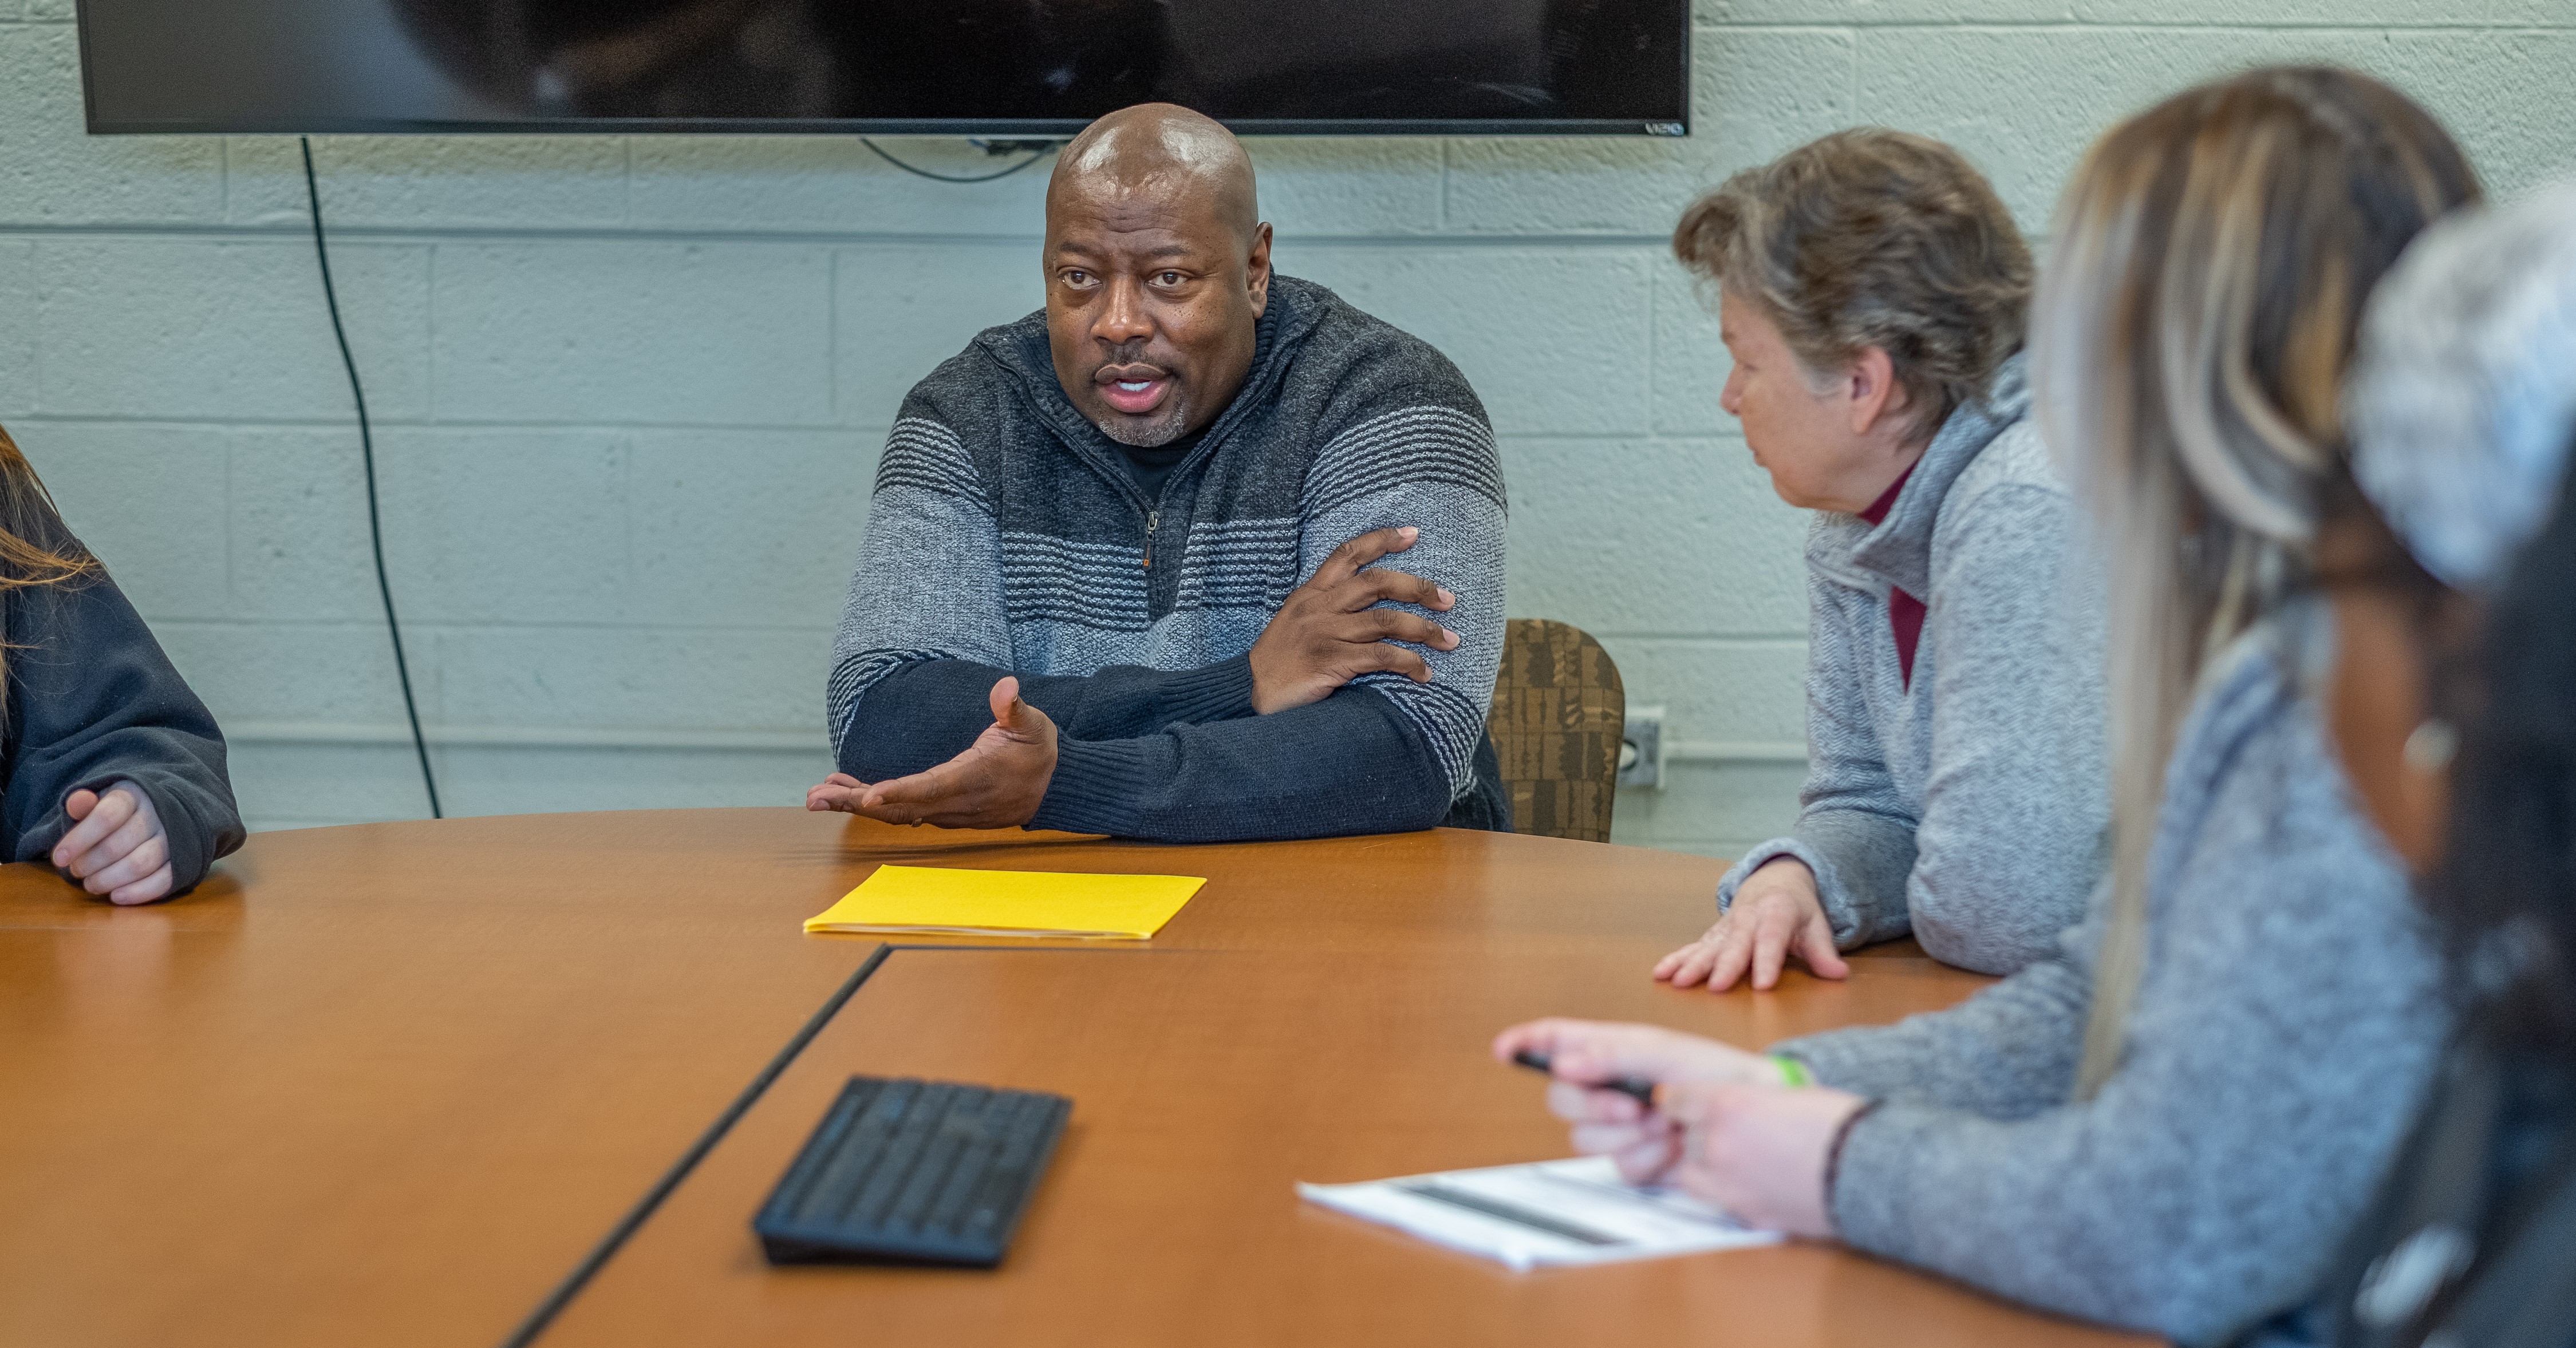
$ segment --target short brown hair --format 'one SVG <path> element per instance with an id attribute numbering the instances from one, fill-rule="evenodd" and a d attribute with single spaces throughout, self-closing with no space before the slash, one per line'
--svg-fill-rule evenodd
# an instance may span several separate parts
<path id="1" fill-rule="evenodd" d="M 1764 305 L 1792 351 L 1813 371 L 1837 370 L 1870 346 L 1885 351 L 1915 410 L 1917 432 L 1933 432 L 1958 406 L 1986 395 L 1996 371 L 2022 344 L 2035 267 L 2015 222 L 1988 182 L 1955 150 L 1938 140 L 1866 126 L 1828 135 L 1763 166 L 1738 173 L 1686 209 L 1672 239 L 1677 259 L 1723 291 Z"/>

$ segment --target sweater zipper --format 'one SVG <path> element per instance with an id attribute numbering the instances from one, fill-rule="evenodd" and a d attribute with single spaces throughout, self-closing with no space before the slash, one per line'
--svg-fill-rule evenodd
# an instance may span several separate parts
<path id="1" fill-rule="evenodd" d="M 1145 540 L 1143 560 L 1143 568 L 1150 570 L 1152 563 L 1153 541 L 1159 518 L 1159 511 L 1149 509 L 1145 529 Z"/>

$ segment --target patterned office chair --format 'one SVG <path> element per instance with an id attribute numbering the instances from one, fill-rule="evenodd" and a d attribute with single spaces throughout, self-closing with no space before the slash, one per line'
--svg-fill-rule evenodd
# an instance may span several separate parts
<path id="1" fill-rule="evenodd" d="M 1596 640 L 1576 627 L 1544 619 L 1511 619 L 1488 726 L 1498 757 L 1502 782 L 1511 798 L 1515 832 L 1598 842 L 1609 840 L 1625 711 L 1624 687 L 1614 662 Z"/>

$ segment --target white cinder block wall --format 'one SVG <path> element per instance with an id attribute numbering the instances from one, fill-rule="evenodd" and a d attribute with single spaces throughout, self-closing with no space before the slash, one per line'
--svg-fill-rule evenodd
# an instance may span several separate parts
<path id="1" fill-rule="evenodd" d="M 880 439 L 904 388 L 978 328 L 1036 307 L 1042 170 L 987 186 L 941 186 L 898 174 L 846 139 L 325 139 L 317 143 L 343 301 L 377 421 L 388 554 L 451 813 L 790 802 L 828 766 L 819 719 L 826 654 Z M 2428 102 L 2464 139 L 2492 187 L 2508 193 L 2576 167 L 2576 0 L 2274 0 L 1700 0 L 1690 140 L 1286 140 L 1254 144 L 1282 270 L 1318 280 L 1448 350 L 1481 389 L 1503 438 L 1512 499 L 1511 611 L 1577 622 L 1614 651 L 1635 704 L 1666 704 L 1679 759 L 1670 789 L 1619 802 L 1622 840 L 1725 854 L 1787 822 L 1801 765 L 1799 517 L 1773 499 L 1714 400 L 1725 356 L 1662 240 L 1693 190 L 1829 129 L 1874 121 L 1946 137 L 1979 161 L 2034 232 L 2087 139 L 2114 118 L 2190 81 L 2261 60 L 2326 59 L 2377 71 Z M 259 828 L 422 814 L 367 558 L 358 450 L 308 241 L 291 138 L 88 138 L 82 134 L 70 0 L 0 0 L 0 414 L 233 735 L 241 801 Z M 905 142 L 909 154 L 956 171 L 984 161 L 942 143 Z"/>

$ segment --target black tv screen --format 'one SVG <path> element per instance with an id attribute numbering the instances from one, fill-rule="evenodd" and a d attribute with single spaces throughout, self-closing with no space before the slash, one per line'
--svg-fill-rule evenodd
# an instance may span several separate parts
<path id="1" fill-rule="evenodd" d="M 1062 135 L 1119 106 L 1157 99 L 1187 104 L 1246 132 L 1684 134 L 1687 125 L 1689 0 L 78 0 L 89 129 L 101 133 L 840 131 L 883 134 Z"/>

